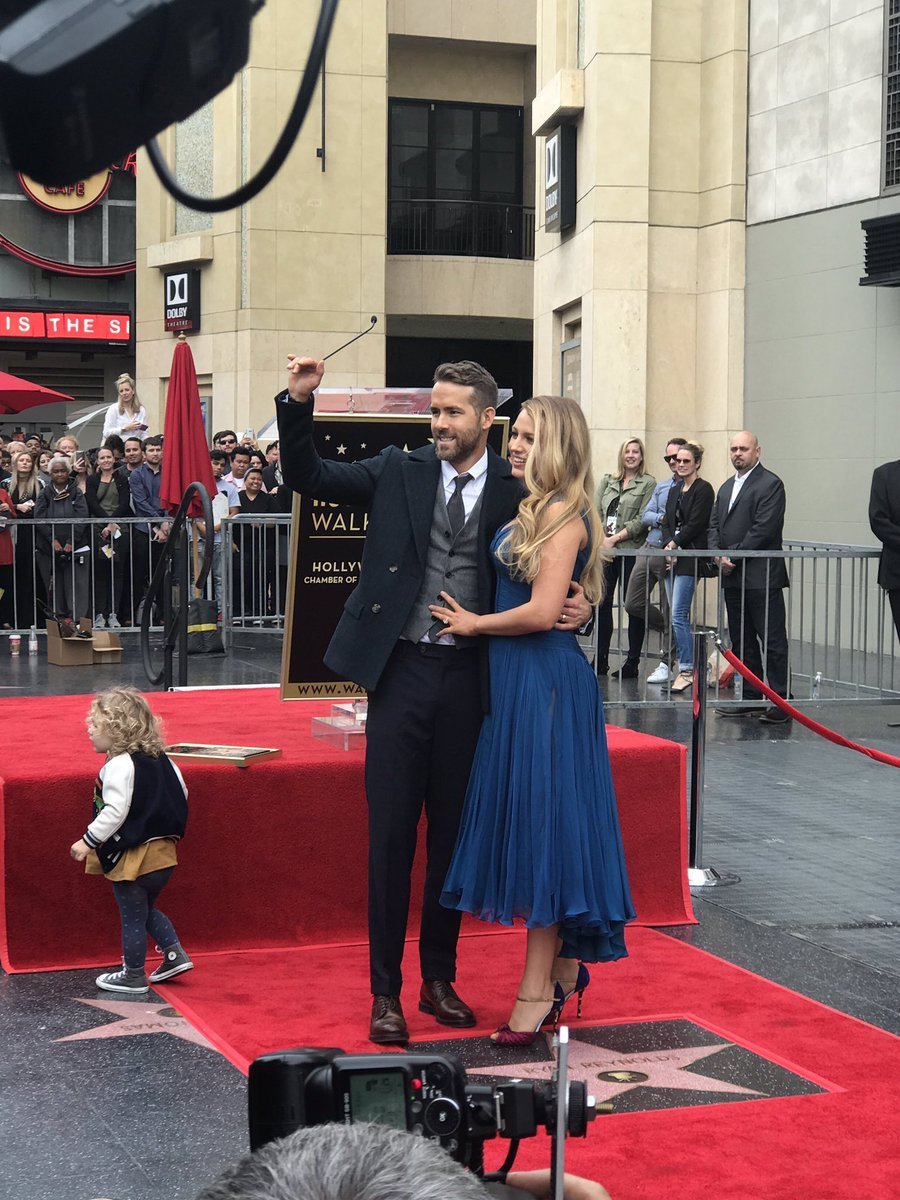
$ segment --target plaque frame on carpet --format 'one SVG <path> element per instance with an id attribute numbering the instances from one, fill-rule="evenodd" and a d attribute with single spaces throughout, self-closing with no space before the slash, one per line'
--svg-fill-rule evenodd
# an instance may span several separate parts
<path id="1" fill-rule="evenodd" d="M 253 747 L 180 742 L 165 747 L 166 756 L 177 759 L 222 762 L 229 762 L 239 767 L 245 768 L 258 761 L 280 756 L 284 752 L 279 748 Z"/>
<path id="2" fill-rule="evenodd" d="M 341 680 L 324 665 L 323 658 L 346 601 L 358 582 L 367 520 L 366 508 L 320 501 L 296 495 L 293 502 L 281 678 L 282 700 L 332 700 L 366 696 L 365 690 L 351 680 Z M 432 443 L 430 412 L 327 412 L 318 407 L 318 392 L 313 437 L 320 458 L 350 462 L 377 455 L 390 444 L 409 451 Z M 505 458 L 510 426 L 509 416 L 496 416 L 489 432 L 488 445 Z M 422 395 L 430 406 L 430 390 L 417 389 L 415 395 Z M 501 389 L 501 401 L 512 394 Z M 385 394 L 396 397 L 397 389 Z M 365 398 L 372 404 L 371 392 Z"/>

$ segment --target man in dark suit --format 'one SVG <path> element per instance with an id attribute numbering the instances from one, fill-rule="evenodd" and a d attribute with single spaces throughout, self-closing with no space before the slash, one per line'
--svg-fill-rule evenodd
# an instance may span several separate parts
<path id="1" fill-rule="evenodd" d="M 359 584 L 347 600 L 324 663 L 341 678 L 354 680 L 369 692 L 365 778 L 369 813 L 369 919 L 372 1007 L 369 1038 L 378 1043 L 406 1043 L 409 1034 L 400 1002 L 401 970 L 418 822 L 424 804 L 428 822 L 428 856 L 419 945 L 422 981 L 418 1007 L 446 1026 L 474 1026 L 475 1015 L 454 991 L 460 913 L 440 907 L 439 896 L 453 851 L 474 752 L 489 694 L 485 639 L 440 639 L 429 607 L 445 587 L 469 610 L 490 612 L 495 586 L 489 548 L 493 533 L 516 515 L 523 492 L 508 465 L 486 446 L 497 403 L 497 383 L 479 364 L 465 361 L 440 365 L 435 374 L 431 411 L 432 445 L 407 453 L 390 446 L 378 456 L 353 463 L 322 461 L 313 446 L 313 392 L 321 382 L 325 363 L 289 355 L 289 384 L 277 402 L 282 471 L 286 486 L 313 498 L 367 507 L 369 516 Z M 571 629 L 586 622 L 591 610 L 583 598 L 568 600 L 558 628 Z"/>
<path id="2" fill-rule="evenodd" d="M 900 638 L 900 461 L 892 461 L 876 468 L 872 478 L 869 508 L 869 521 L 872 532 L 883 545 L 878 572 L 878 583 L 887 592 L 896 631 Z"/>
<path id="3" fill-rule="evenodd" d="M 788 697 L 788 648 L 783 590 L 789 583 L 784 558 L 753 558 L 733 560 L 725 553 L 715 557 L 720 566 L 732 648 L 745 664 L 780 696 Z M 711 516 L 708 545 L 713 550 L 758 550 L 781 551 L 785 508 L 785 490 L 780 478 L 760 464 L 761 449 L 756 435 L 744 430 L 731 438 L 730 455 L 736 473 L 719 488 Z M 762 696 L 744 681 L 742 706 L 717 710 L 722 715 L 731 716 L 759 712 L 761 721 L 777 725 L 791 718 L 775 706 L 765 707 Z"/>

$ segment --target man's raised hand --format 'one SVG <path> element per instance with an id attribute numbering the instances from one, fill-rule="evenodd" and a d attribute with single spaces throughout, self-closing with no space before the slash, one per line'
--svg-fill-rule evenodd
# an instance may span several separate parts
<path id="1" fill-rule="evenodd" d="M 292 400 L 305 402 L 321 383 L 325 370 L 325 362 L 312 358 L 293 355 L 288 355 L 288 390 Z"/>

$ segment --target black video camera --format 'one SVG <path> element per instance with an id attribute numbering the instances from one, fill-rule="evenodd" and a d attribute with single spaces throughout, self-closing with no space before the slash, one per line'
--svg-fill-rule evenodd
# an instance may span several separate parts
<path id="1" fill-rule="evenodd" d="M 169 125 L 190 115 L 224 89 L 248 60 L 251 18 L 265 0 L 69 0 L 22 1 L 0 5 L 0 15 L 9 22 L 0 29 L 0 122 L 13 166 L 47 185 L 66 185 L 111 165 Z"/>
<path id="2" fill-rule="evenodd" d="M 599 1108 L 582 1082 L 567 1080 L 568 1031 L 564 1026 L 557 1034 L 558 1059 L 552 1078 L 546 1082 L 511 1080 L 495 1087 L 469 1083 L 460 1061 L 447 1054 L 392 1054 L 346 1055 L 337 1048 L 301 1048 L 264 1055 L 252 1062 L 247 1083 L 251 1151 L 300 1128 L 329 1123 L 375 1122 L 438 1141 L 456 1161 L 483 1177 L 483 1149 L 485 1141 L 501 1136 L 515 1143 L 546 1128 L 552 1139 L 552 1184 L 561 1198 L 565 1137 L 584 1137 Z M 488 1177 L 502 1180 L 512 1165 L 514 1147 L 499 1176 Z"/>

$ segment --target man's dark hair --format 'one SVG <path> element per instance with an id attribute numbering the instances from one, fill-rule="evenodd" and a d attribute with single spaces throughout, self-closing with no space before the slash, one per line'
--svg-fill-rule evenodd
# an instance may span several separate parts
<path id="1" fill-rule="evenodd" d="M 239 444 L 232 452 L 231 455 L 232 462 L 237 456 L 244 456 L 250 459 L 252 453 L 250 448 L 244 445 Z"/>
<path id="2" fill-rule="evenodd" d="M 687 444 L 687 439 L 683 437 L 677 436 L 668 438 L 665 444 L 667 446 L 674 444 L 678 446 L 683 446 Z"/>
<path id="3" fill-rule="evenodd" d="M 154 435 L 147 438 L 143 443 L 144 448 L 150 445 L 158 446 L 162 448 L 163 444 L 163 435 Z"/>
<path id="4" fill-rule="evenodd" d="M 120 453 L 124 453 L 124 442 L 120 436 L 116 434 L 109 434 L 103 442 L 103 448 L 108 448 L 114 451 L 118 450 Z"/>
<path id="5" fill-rule="evenodd" d="M 235 431 L 226 429 L 215 433 L 213 437 L 213 441 L 214 445 L 226 437 L 232 437 L 237 443 L 237 435 Z"/>
<path id="6" fill-rule="evenodd" d="M 210 451 L 210 462 L 222 462 L 229 463 L 229 456 L 225 451 L 217 448 L 215 448 Z"/>
<path id="7" fill-rule="evenodd" d="M 125 446 L 129 443 L 137 443 L 143 451 L 144 442 L 140 437 L 136 436 L 130 436 L 124 440 L 123 447 L 123 451 Z"/>
<path id="8" fill-rule="evenodd" d="M 269 443 L 265 446 L 265 454 L 268 454 L 271 450 L 271 449 L 279 447 L 279 440 L 276 440 Z"/>
<path id="9" fill-rule="evenodd" d="M 434 383 L 446 382 L 470 388 L 472 393 L 472 403 L 480 417 L 486 408 L 496 408 L 498 401 L 498 386 L 496 381 L 486 369 L 476 362 L 469 360 L 462 360 L 458 362 L 441 363 L 435 370 Z"/>

